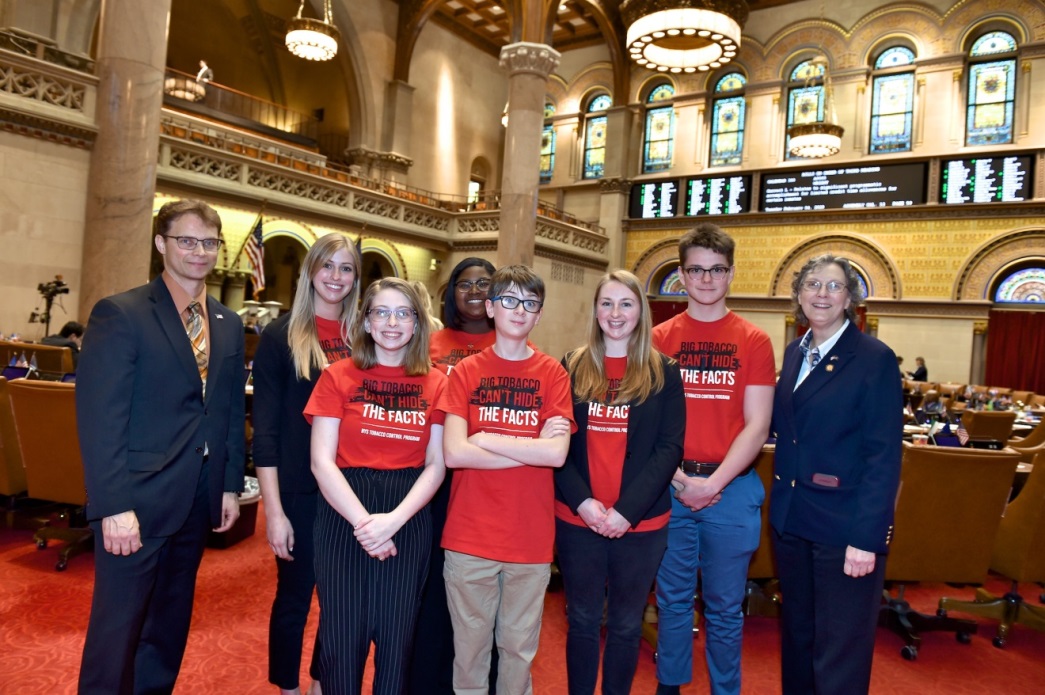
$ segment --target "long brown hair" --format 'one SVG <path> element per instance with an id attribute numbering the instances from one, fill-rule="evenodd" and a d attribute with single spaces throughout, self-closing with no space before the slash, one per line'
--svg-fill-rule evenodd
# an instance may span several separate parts
<path id="1" fill-rule="evenodd" d="M 661 356 L 652 346 L 652 323 L 648 301 L 637 277 L 626 270 L 617 270 L 606 274 L 599 281 L 592 304 L 588 343 L 571 353 L 567 362 L 567 368 L 573 378 L 574 397 L 579 402 L 605 400 L 610 386 L 604 369 L 605 347 L 603 331 L 597 319 L 599 294 L 604 286 L 611 282 L 618 282 L 636 296 L 640 309 L 639 321 L 629 339 L 627 368 L 612 404 L 621 404 L 633 401 L 640 404 L 652 393 L 658 392 L 664 387 L 664 374 Z"/>
<path id="2" fill-rule="evenodd" d="M 403 366 L 408 376 L 418 376 L 428 374 L 431 363 L 429 354 L 430 324 L 420 298 L 412 285 L 404 280 L 393 277 L 386 277 L 371 283 L 364 294 L 360 310 L 352 327 L 351 335 L 353 351 L 352 359 L 358 368 L 366 370 L 378 365 L 375 343 L 371 334 L 365 330 L 365 324 L 377 293 L 386 289 L 396 290 L 404 296 L 415 314 L 413 334 L 408 344 Z"/>
<path id="3" fill-rule="evenodd" d="M 349 330 L 356 317 L 359 294 L 361 263 L 359 252 L 350 238 L 335 232 L 319 238 L 308 251 L 302 264 L 288 327 L 288 341 L 296 373 L 300 379 L 309 379 L 313 368 L 322 369 L 327 363 L 327 358 L 319 342 L 316 326 L 314 278 L 319 271 L 338 251 L 347 250 L 352 257 L 355 268 L 353 287 L 342 302 L 342 308 L 338 319 L 342 340 L 350 347 Z"/>

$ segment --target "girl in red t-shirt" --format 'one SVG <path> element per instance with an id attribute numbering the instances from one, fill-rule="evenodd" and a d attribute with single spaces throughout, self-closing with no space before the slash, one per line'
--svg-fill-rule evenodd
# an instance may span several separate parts
<path id="1" fill-rule="evenodd" d="M 253 456 L 265 508 L 267 540 L 276 557 L 277 583 L 269 626 L 269 681 L 287 695 L 300 694 L 299 678 L 303 636 L 315 586 L 313 533 L 319 491 L 310 468 L 310 426 L 301 414 L 324 367 L 350 355 L 347 334 L 356 316 L 359 296 L 358 271 L 361 265 L 358 251 L 350 238 L 334 232 L 318 239 L 305 256 L 291 312 L 270 323 L 261 334 L 253 365 Z M 321 695 L 319 676 L 320 645 L 316 640 L 309 672 L 313 679 L 311 695 Z"/>
<path id="2" fill-rule="evenodd" d="M 398 278 L 385 278 L 371 284 L 364 295 L 361 312 L 351 331 L 352 357 L 324 371 L 304 411 L 312 423 L 312 468 L 322 494 L 315 527 L 316 576 L 320 605 L 321 678 L 325 691 L 359 693 L 371 641 L 375 644 L 373 693 L 390 695 L 403 692 L 420 596 L 428 568 L 433 532 L 428 504 L 446 474 L 442 454 L 442 411 L 437 409 L 447 382 L 444 374 L 431 369 L 428 355 L 429 327 L 415 289 Z"/>
<path id="3" fill-rule="evenodd" d="M 563 359 L 571 378 L 577 432 L 571 439 L 565 465 L 555 471 L 556 499 L 556 543 L 569 611 L 566 657 L 570 693 L 594 693 L 598 673 L 601 623 L 606 604 L 606 643 L 602 674 L 603 693 L 628 693 L 636 670 L 644 609 L 666 545 L 670 510 L 670 481 L 681 460 L 685 425 L 685 400 L 678 365 L 652 348 L 650 310 L 641 285 L 635 275 L 620 269 L 604 276 L 597 287 L 588 343 Z"/>

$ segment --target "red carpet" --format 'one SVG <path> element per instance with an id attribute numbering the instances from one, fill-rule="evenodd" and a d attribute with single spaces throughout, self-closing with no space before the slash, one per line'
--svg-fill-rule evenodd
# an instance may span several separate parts
<path id="1" fill-rule="evenodd" d="M 89 609 L 94 564 L 90 556 L 75 556 L 64 573 L 54 572 L 55 548 L 37 552 L 28 531 L 0 530 L 0 694 L 73 694 Z M 256 535 L 225 550 L 207 550 L 201 569 L 191 635 L 176 693 L 269 694 L 277 692 L 266 681 L 266 637 L 268 613 L 274 590 L 275 570 L 260 518 Z M 993 625 L 983 622 L 971 645 L 961 645 L 948 633 L 928 633 L 917 661 L 906 662 L 899 656 L 900 638 L 880 630 L 871 691 L 875 695 L 919 693 L 1037 695 L 1045 691 L 1045 635 L 1017 625 L 1005 650 L 992 647 Z M 779 694 L 778 624 L 774 619 L 752 617 L 746 620 L 743 659 L 744 694 Z M 547 597 L 540 648 L 534 668 L 534 691 L 539 695 L 565 693 L 565 625 L 562 593 L 550 593 Z M 917 609 L 932 612 L 940 595 L 972 598 L 974 590 L 935 585 L 908 587 L 907 598 Z M 644 644 L 634 688 L 636 695 L 650 695 L 656 686 L 651 649 Z M 694 683 L 682 689 L 687 695 L 708 692 L 702 663 L 698 659 Z M 1041 587 L 1024 585 L 1021 593 L 1036 601 Z M 1002 593 L 1007 586 L 997 578 L 987 583 L 990 590 Z M 702 653 L 703 643 L 699 639 L 695 646 Z"/>

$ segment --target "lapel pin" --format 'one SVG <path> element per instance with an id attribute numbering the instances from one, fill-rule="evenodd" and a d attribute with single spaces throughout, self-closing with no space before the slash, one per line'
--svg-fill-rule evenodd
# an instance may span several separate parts
<path id="1" fill-rule="evenodd" d="M 834 368 L 834 365 L 830 364 L 825 367 L 827 372 L 832 372 Z"/>
<path id="2" fill-rule="evenodd" d="M 830 357 L 830 361 L 835 361 L 839 358 L 838 357 L 837 355 L 833 355 Z"/>
<path id="3" fill-rule="evenodd" d="M 222 319 L 223 317 L 223 315 L 219 313 L 216 313 L 215 316 L 216 319 Z"/>

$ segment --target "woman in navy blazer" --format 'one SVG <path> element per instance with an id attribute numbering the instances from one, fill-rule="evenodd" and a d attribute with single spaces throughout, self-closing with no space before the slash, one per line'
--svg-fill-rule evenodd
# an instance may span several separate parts
<path id="1" fill-rule="evenodd" d="M 792 288 L 796 319 L 811 329 L 787 347 L 774 401 L 773 428 L 777 438 L 770 512 L 782 598 L 782 677 L 784 694 L 851 695 L 868 691 L 875 633 L 900 472 L 902 432 L 902 395 L 893 350 L 857 328 L 855 308 L 864 302 L 858 275 L 848 260 L 830 254 L 811 259 L 796 275 Z"/>
<path id="2" fill-rule="evenodd" d="M 558 564 L 563 576 L 568 610 L 567 671 L 570 694 L 594 692 L 598 673 L 601 619 L 608 595 L 607 632 L 602 681 L 603 694 L 629 693 L 637 665 L 643 613 L 666 544 L 670 511 L 670 481 L 681 460 L 685 423 L 685 403 L 679 366 L 652 348 L 650 310 L 640 283 L 632 273 L 620 270 L 604 275 L 596 290 L 588 344 L 566 356 L 563 362 L 571 377 L 577 433 L 572 437 L 565 465 L 555 471 Z"/>

